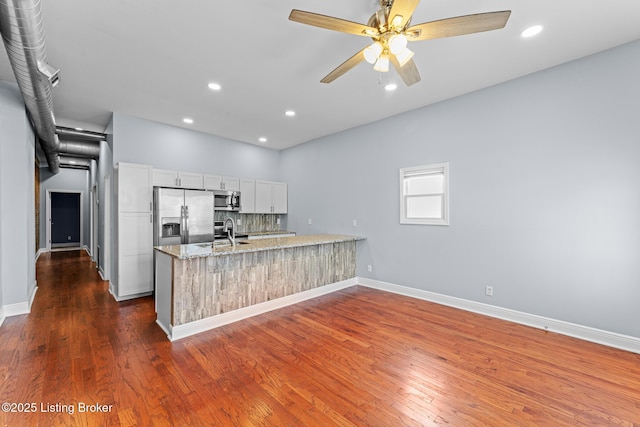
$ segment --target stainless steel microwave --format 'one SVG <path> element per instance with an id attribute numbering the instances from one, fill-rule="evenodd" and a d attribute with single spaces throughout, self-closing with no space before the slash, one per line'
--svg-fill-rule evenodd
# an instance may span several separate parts
<path id="1" fill-rule="evenodd" d="M 240 192 L 236 191 L 220 191 L 216 190 L 214 193 L 214 210 L 233 211 L 240 211 Z"/>

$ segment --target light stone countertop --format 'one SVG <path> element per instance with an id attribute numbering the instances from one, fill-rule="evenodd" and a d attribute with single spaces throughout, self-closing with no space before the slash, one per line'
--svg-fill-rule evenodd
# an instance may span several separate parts
<path id="1" fill-rule="evenodd" d="M 283 230 L 278 230 L 276 231 L 263 231 L 247 232 L 243 232 L 243 233 L 248 235 L 249 236 L 264 236 L 269 235 L 290 234 L 296 234 L 295 232 Z"/>
<path id="2" fill-rule="evenodd" d="M 342 235 L 320 234 L 318 235 L 299 235 L 295 236 L 267 238 L 255 240 L 244 240 L 234 247 L 228 243 L 220 244 L 220 242 L 212 243 L 189 244 L 160 246 L 155 247 L 155 249 L 178 259 L 185 259 L 214 256 L 219 256 L 243 253 L 296 247 L 352 241 L 365 240 L 365 237 Z"/>

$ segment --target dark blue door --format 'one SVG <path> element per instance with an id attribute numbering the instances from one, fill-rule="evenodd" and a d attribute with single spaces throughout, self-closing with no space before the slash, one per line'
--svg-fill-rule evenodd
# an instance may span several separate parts
<path id="1" fill-rule="evenodd" d="M 51 192 L 51 247 L 75 247 L 81 245 L 80 238 L 80 193 L 61 193 Z"/>

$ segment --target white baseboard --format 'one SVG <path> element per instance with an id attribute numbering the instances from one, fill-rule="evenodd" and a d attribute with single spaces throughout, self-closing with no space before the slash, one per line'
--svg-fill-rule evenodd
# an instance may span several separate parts
<path id="1" fill-rule="evenodd" d="M 26 314 L 30 313 L 29 304 L 26 300 L 25 302 L 4 305 L 4 316 L 7 317 L 19 315 Z"/>
<path id="2" fill-rule="evenodd" d="M 28 301 L 0 306 L 0 325 L 2 324 L 6 317 L 21 315 L 30 313 L 30 309 L 38 289 L 37 282 L 35 282 L 33 289 L 30 296 L 29 295 Z"/>
<path id="3" fill-rule="evenodd" d="M 37 281 L 35 281 L 32 289 L 33 289 L 28 301 L 28 306 L 29 312 L 30 312 L 37 290 L 38 290 Z"/>
<path id="4" fill-rule="evenodd" d="M 235 322 L 254 316 L 301 302 L 313 298 L 327 294 L 356 285 L 356 278 L 349 279 L 291 295 L 224 313 L 178 326 L 168 327 L 161 325 L 160 326 L 168 335 L 169 340 L 173 341 Z"/>
<path id="5" fill-rule="evenodd" d="M 625 335 L 554 319 L 509 309 L 427 291 L 393 284 L 366 278 L 356 277 L 357 284 L 368 287 L 420 299 L 460 309 L 493 317 L 536 328 L 550 331 L 599 344 L 640 354 L 640 338 Z"/>
<path id="6" fill-rule="evenodd" d="M 36 254 L 35 259 L 37 261 L 40 255 L 44 253 L 46 253 L 49 251 L 45 248 L 39 248 Z"/>

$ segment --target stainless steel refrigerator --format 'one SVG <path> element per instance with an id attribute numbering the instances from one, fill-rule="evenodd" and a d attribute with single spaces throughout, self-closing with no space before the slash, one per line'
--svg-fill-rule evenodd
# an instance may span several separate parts
<path id="1" fill-rule="evenodd" d="M 190 190 L 170 188 L 154 187 L 154 246 L 210 242 L 214 241 L 214 191 L 200 190 Z"/>

